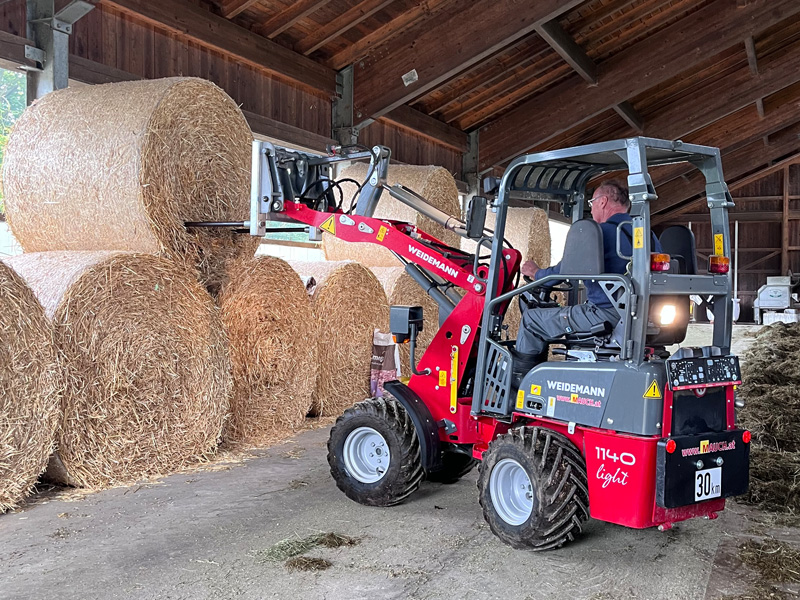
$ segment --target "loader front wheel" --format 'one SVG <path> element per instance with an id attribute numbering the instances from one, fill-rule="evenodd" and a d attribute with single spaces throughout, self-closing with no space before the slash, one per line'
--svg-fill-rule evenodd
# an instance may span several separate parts
<path id="1" fill-rule="evenodd" d="M 351 499 L 361 504 L 372 506 L 392 506 L 402 502 L 418 489 L 424 475 L 421 460 L 420 444 L 413 423 L 403 406 L 394 399 L 372 398 L 356 404 L 344 412 L 337 420 L 331 431 L 328 443 L 328 460 L 332 475 L 338 487 Z"/>
<path id="2" fill-rule="evenodd" d="M 485 518 L 491 529 L 501 540 L 515 548 L 522 549 L 543 550 L 557 548 L 575 539 L 589 515 L 588 485 L 584 459 L 576 447 L 563 434 L 541 427 L 521 427 L 499 436 L 491 443 L 483 456 L 478 483 L 480 501 Z"/>

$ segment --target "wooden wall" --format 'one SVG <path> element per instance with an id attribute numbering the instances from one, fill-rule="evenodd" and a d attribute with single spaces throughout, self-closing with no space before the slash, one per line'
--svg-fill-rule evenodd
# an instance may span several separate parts
<path id="1" fill-rule="evenodd" d="M 137 78 L 155 78 L 175 76 L 194 76 L 208 79 L 221 87 L 246 111 L 327 138 L 331 136 L 331 99 L 320 93 L 315 93 L 223 54 L 195 43 L 183 41 L 176 35 L 138 19 L 123 15 L 112 7 L 99 5 L 75 24 L 69 47 L 70 54 L 125 72 Z M 400 127 L 381 121 L 370 126 L 363 134 L 363 143 L 373 144 L 380 143 L 391 147 L 396 160 L 412 164 L 435 164 L 443 166 L 454 172 L 460 171 L 461 158 L 458 152 Z M 0 30 L 25 38 L 25 0 L 11 0 L 0 4 Z M 312 137 L 314 150 L 324 150 L 324 140 Z"/>
<path id="2" fill-rule="evenodd" d="M 753 317 L 752 307 L 758 288 L 765 284 L 768 276 L 783 275 L 781 249 L 783 237 L 783 226 L 780 220 L 749 222 L 739 221 L 739 250 L 738 285 L 742 308 L 741 321 L 751 321 Z M 757 213 L 781 213 L 783 209 L 784 169 L 779 170 L 731 192 L 736 205 L 729 213 L 732 249 L 734 245 L 735 223 L 738 215 Z M 705 270 L 707 266 L 706 257 L 713 252 L 713 247 L 709 223 L 692 221 L 692 214 L 685 214 L 680 221 L 681 225 L 690 222 L 696 237 L 698 256 L 698 267 Z M 788 253 L 788 269 L 794 273 L 800 273 L 800 220 L 789 220 Z M 800 211 L 800 163 L 788 167 L 789 210 Z"/>

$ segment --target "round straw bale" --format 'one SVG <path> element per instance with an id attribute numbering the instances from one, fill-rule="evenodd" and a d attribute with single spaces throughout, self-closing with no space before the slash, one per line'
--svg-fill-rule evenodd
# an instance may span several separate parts
<path id="1" fill-rule="evenodd" d="M 391 164 L 388 170 L 387 184 L 400 184 L 423 196 L 429 203 L 450 215 L 458 217 L 461 213 L 458 191 L 454 177 L 443 167 L 427 166 L 397 165 Z M 355 260 L 367 266 L 396 267 L 399 262 L 391 252 L 373 244 L 344 242 L 325 233 L 322 239 L 326 260 Z M 458 247 L 460 237 L 394 198 L 384 191 L 381 196 L 374 214 L 376 218 L 397 220 L 415 224 L 422 230 L 449 245 Z M 369 164 L 356 163 L 343 170 L 338 179 L 349 178 L 363 182 L 367 176 Z M 346 210 L 350 205 L 350 201 L 358 187 L 352 183 L 343 183 L 343 205 Z"/>
<path id="2" fill-rule="evenodd" d="M 5 208 L 10 228 L 26 252 L 61 250 L 112 250 L 162 253 L 172 259 L 200 267 L 203 278 L 212 278 L 220 260 L 214 258 L 222 245 L 227 254 L 253 254 L 258 242 L 243 236 L 230 243 L 221 243 L 219 234 L 205 230 L 186 230 L 185 221 L 242 221 L 249 218 L 250 144 L 253 135 L 236 103 L 212 82 L 195 78 L 170 78 L 67 88 L 48 94 L 31 105 L 17 122 L 9 138 L 3 165 Z"/>
<path id="3" fill-rule="evenodd" d="M 302 423 L 311 406 L 317 369 L 317 332 L 308 323 L 313 320 L 311 300 L 301 279 L 286 262 L 278 258 L 263 256 L 241 263 L 231 271 L 229 283 L 224 287 L 220 299 L 221 315 L 229 341 L 234 385 L 231 400 L 231 416 L 226 426 L 224 438 L 228 442 L 258 445 L 288 435 Z"/>
<path id="4" fill-rule="evenodd" d="M 105 252 L 50 252 L 25 254 L 8 259 L 8 263 L 27 281 L 55 326 L 55 343 L 62 357 L 66 380 L 62 404 L 63 414 L 57 452 L 71 484 L 90 487 L 129 483 L 146 476 L 168 473 L 214 452 L 228 410 L 231 379 L 225 339 L 216 309 L 205 289 L 179 266 L 166 259 L 144 254 Z"/>
<path id="5" fill-rule="evenodd" d="M 381 283 L 386 293 L 389 305 L 423 306 L 423 331 L 419 333 L 415 353 L 415 359 L 418 360 L 431 343 L 439 328 L 438 316 L 439 312 L 438 304 L 406 273 L 403 267 L 372 267 L 371 269 Z M 410 344 L 400 344 L 401 369 L 406 372 L 409 368 Z"/>
<path id="6" fill-rule="evenodd" d="M 53 339 L 53 329 L 37 299 L 22 279 L 9 267 L 0 262 L 0 385 L 2 389 L 0 396 L 0 513 L 13 508 L 30 492 L 40 474 L 45 468 L 54 446 L 60 414 L 60 387 L 62 380 Z"/>
<path id="7" fill-rule="evenodd" d="M 541 267 L 550 266 L 551 254 L 551 239 L 549 227 L 549 222 L 546 211 L 535 207 L 508 207 L 504 237 L 513 247 L 521 252 L 523 261 L 533 260 Z M 511 337 L 516 337 L 521 323 L 521 316 L 518 300 L 514 299 L 507 310 L 504 322 L 508 327 L 508 332 Z M 461 248 L 466 251 L 475 253 L 476 242 L 462 237 Z M 493 231 L 496 220 L 496 213 L 487 212 L 486 227 Z M 489 249 L 484 246 L 481 254 L 489 254 Z"/>
<path id="8" fill-rule="evenodd" d="M 370 396 L 370 366 L 375 328 L 388 331 L 388 302 L 380 282 L 370 270 L 355 262 L 303 262 L 291 261 L 290 266 L 303 277 L 312 277 L 317 281 L 312 296 L 313 311 L 316 321 L 314 331 L 318 331 L 318 361 L 316 387 L 310 414 L 319 415 L 338 415 L 346 408 Z"/>

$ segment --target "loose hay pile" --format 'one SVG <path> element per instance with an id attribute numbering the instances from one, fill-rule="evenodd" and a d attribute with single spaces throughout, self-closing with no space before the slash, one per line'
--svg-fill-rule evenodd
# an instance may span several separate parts
<path id="1" fill-rule="evenodd" d="M 61 250 L 112 250 L 160 253 L 176 261 L 199 267 L 204 280 L 214 292 L 228 259 L 256 252 L 257 240 L 227 232 L 186 231 L 184 221 L 242 221 L 249 218 L 250 146 L 252 134 L 239 108 L 225 92 L 206 80 L 191 78 L 168 78 L 63 89 L 44 96 L 23 113 L 10 135 L 3 166 L 5 208 L 10 228 L 26 252 Z"/>
<path id="2" fill-rule="evenodd" d="M 313 312 L 318 332 L 318 361 L 316 385 L 311 414 L 327 416 L 340 414 L 344 409 L 370 396 L 370 368 L 374 329 L 378 328 L 385 332 L 388 328 L 388 301 L 380 283 L 370 270 L 355 262 L 295 262 L 290 263 L 293 269 L 303 277 L 314 277 L 317 283 L 312 296 Z"/>
<path id="3" fill-rule="evenodd" d="M 521 252 L 523 262 L 533 260 L 541 267 L 550 267 L 551 255 L 551 238 L 547 214 L 543 209 L 532 207 L 509 207 L 507 213 L 504 237 L 513 248 Z M 508 325 L 508 332 L 511 338 L 516 338 L 521 322 L 521 313 L 519 307 L 519 301 L 515 298 L 507 310 L 503 325 Z M 476 247 L 476 242 L 462 237 L 461 249 L 474 254 Z M 493 231 L 496 223 L 496 213 L 487 212 L 486 227 Z M 490 249 L 484 246 L 481 250 L 482 254 L 489 255 Z"/>
<path id="4" fill-rule="evenodd" d="M 227 411 L 231 383 L 224 335 L 213 302 L 200 284 L 172 262 L 154 256 L 107 252 L 51 252 L 18 255 L 6 261 L 23 277 L 35 293 L 55 327 L 55 343 L 63 359 L 66 378 L 58 453 L 68 483 L 90 487 L 129 483 L 146 476 L 168 473 L 209 455 L 216 447 Z"/>
<path id="5" fill-rule="evenodd" d="M 424 319 L 423 326 L 423 331 L 418 334 L 415 358 L 417 362 L 430 344 L 439 329 L 438 315 L 439 311 L 437 303 L 406 273 L 403 267 L 372 267 L 372 271 L 381 283 L 385 292 L 390 305 L 422 306 Z M 410 344 L 400 344 L 401 369 L 405 375 L 409 369 Z"/>
<path id="6" fill-rule="evenodd" d="M 13 508 L 30 492 L 38 476 L 45 468 L 55 442 L 60 413 L 60 388 L 62 380 L 53 339 L 53 329 L 37 299 L 21 278 L 4 264 L 0 262 L 0 386 L 2 390 L 0 397 L 0 513 Z"/>
<path id="7" fill-rule="evenodd" d="M 795 513 L 800 512 L 800 324 L 786 324 L 780 322 L 761 329 L 756 335 L 756 339 L 743 358 L 742 374 L 743 384 L 738 393 L 746 406 L 737 414 L 741 425 L 753 433 L 751 453 L 750 488 L 745 501 L 773 511 Z"/>
<path id="8" fill-rule="evenodd" d="M 311 406 L 317 367 L 317 331 L 308 325 L 312 314 L 311 300 L 302 281 L 286 261 L 271 257 L 257 257 L 239 265 L 231 272 L 230 283 L 224 288 L 220 299 L 221 315 L 230 343 L 230 354 L 234 381 L 231 402 L 231 416 L 226 427 L 225 441 L 255 444 L 285 436 L 295 430 L 303 421 Z"/>
<path id="9" fill-rule="evenodd" d="M 429 203 L 450 215 L 457 217 L 461 214 L 458 192 L 454 177 L 443 167 L 399 165 L 389 166 L 387 181 L 389 185 L 401 184 L 424 197 Z M 323 247 L 326 259 L 331 261 L 354 260 L 367 266 L 394 267 L 399 265 L 398 259 L 386 249 L 372 244 L 343 242 L 325 233 L 323 237 Z M 384 190 L 374 215 L 377 218 L 397 220 L 416 224 L 419 228 L 448 245 L 458 247 L 460 237 L 392 197 Z M 360 182 L 365 181 L 370 165 L 359 163 L 347 168 L 339 175 L 339 179 L 350 178 Z M 354 183 L 342 183 L 345 210 L 349 208 L 351 199 L 358 189 Z"/>

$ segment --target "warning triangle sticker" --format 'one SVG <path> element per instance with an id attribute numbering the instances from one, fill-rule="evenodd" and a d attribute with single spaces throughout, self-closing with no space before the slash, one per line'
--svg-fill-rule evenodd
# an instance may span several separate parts
<path id="1" fill-rule="evenodd" d="M 335 236 L 336 235 L 335 228 L 335 220 L 333 215 L 323 222 L 319 228 Z"/>
<path id="2" fill-rule="evenodd" d="M 643 398 L 660 399 L 662 398 L 658 385 L 656 380 L 654 380 L 646 392 L 644 393 Z"/>

